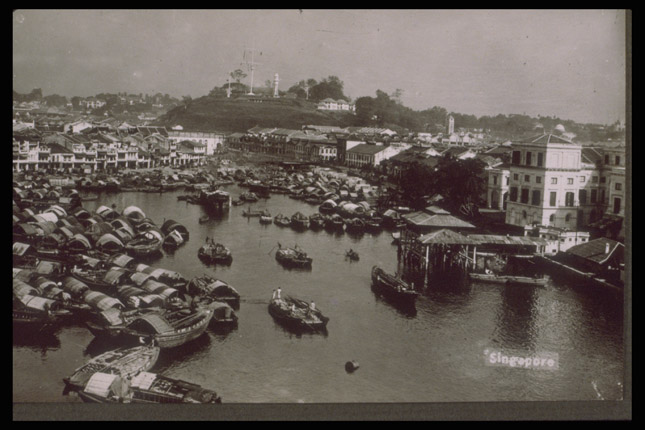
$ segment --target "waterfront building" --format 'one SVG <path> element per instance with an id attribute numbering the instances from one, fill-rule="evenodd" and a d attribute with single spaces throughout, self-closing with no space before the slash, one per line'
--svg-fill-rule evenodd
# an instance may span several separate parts
<path id="1" fill-rule="evenodd" d="M 452 215 L 449 212 L 435 206 L 429 206 L 423 210 L 409 213 L 402 216 L 409 229 L 419 234 L 426 234 L 438 231 L 444 229 L 450 230 L 456 232 L 468 232 L 474 230 L 475 226 Z"/>
<path id="2" fill-rule="evenodd" d="M 206 145 L 201 143 L 188 140 L 185 140 L 177 143 L 177 165 L 190 165 L 199 166 L 205 164 L 205 151 Z"/>
<path id="3" fill-rule="evenodd" d="M 384 160 L 390 158 L 401 151 L 397 148 L 390 146 L 361 143 L 352 147 L 346 151 L 346 165 L 350 167 L 355 167 L 360 168 L 364 166 L 377 166 Z"/>
<path id="4" fill-rule="evenodd" d="M 507 203 L 506 220 L 507 224 L 523 227 L 530 224 L 546 225 L 574 230 L 584 225 L 582 212 L 579 206 L 581 184 L 586 185 L 581 180 L 581 146 L 561 137 L 551 134 L 545 134 L 513 144 L 510 172 L 509 198 Z"/>
<path id="5" fill-rule="evenodd" d="M 506 163 L 503 163 L 496 166 L 486 168 L 488 175 L 486 196 L 487 208 L 505 211 L 507 208 L 508 195 L 510 182 L 510 164 Z"/>
<path id="6" fill-rule="evenodd" d="M 546 226 L 533 226 L 527 225 L 525 228 L 525 236 L 535 237 L 539 237 L 547 240 L 546 253 L 555 254 L 559 252 L 563 252 L 574 246 L 588 242 L 590 239 L 590 233 L 585 231 L 571 231 L 569 230 Z"/>
<path id="7" fill-rule="evenodd" d="M 624 259 L 625 247 L 622 243 L 606 238 L 599 238 L 570 248 L 565 252 L 558 255 L 560 261 L 584 272 L 591 273 L 613 284 L 619 284 L 624 282 Z"/>
<path id="8" fill-rule="evenodd" d="M 347 101 L 340 99 L 336 100 L 329 98 L 327 98 L 318 103 L 317 109 L 322 110 L 338 111 L 342 111 L 355 112 L 355 105 Z"/>
<path id="9" fill-rule="evenodd" d="M 205 145 L 205 155 L 208 156 L 213 155 L 217 150 L 221 149 L 221 145 L 223 145 L 225 140 L 225 134 L 221 132 L 190 131 L 183 130 L 172 130 L 168 132 L 168 140 L 177 143 L 184 140 L 191 140 Z"/>

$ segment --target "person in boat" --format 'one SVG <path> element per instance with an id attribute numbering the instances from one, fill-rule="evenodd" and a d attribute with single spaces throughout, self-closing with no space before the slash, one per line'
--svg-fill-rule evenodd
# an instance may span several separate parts
<path id="1" fill-rule="evenodd" d="M 276 297 L 279 301 L 281 298 L 281 289 L 279 286 L 278 289 L 276 291 Z"/>
<path id="2" fill-rule="evenodd" d="M 205 240 L 205 243 L 208 244 L 209 242 L 209 237 L 207 236 Z"/>
<path id="3" fill-rule="evenodd" d="M 272 295 L 272 300 L 275 300 L 276 298 L 276 289 L 274 289 Z"/>
<path id="4" fill-rule="evenodd" d="M 292 313 L 296 311 L 295 303 L 294 305 L 292 302 L 291 307 L 290 309 Z"/>
<path id="5" fill-rule="evenodd" d="M 312 301 L 309 307 L 309 314 L 311 314 L 315 312 L 315 310 L 316 310 L 314 301 Z"/>
<path id="6" fill-rule="evenodd" d="M 278 248 L 281 249 L 281 245 L 278 241 Z"/>
<path id="7" fill-rule="evenodd" d="M 489 268 L 485 268 L 485 273 L 488 275 L 492 275 L 493 273 Z"/>

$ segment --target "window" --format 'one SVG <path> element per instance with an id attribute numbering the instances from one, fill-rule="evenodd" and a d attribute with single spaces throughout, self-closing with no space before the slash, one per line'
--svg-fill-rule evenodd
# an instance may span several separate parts
<path id="1" fill-rule="evenodd" d="M 529 201 L 529 189 L 522 189 L 521 192 L 521 203 L 523 203 L 527 204 Z"/>
<path id="2" fill-rule="evenodd" d="M 567 181 L 568 184 L 571 185 L 574 183 L 574 179 L 572 178 L 568 178 Z"/>
<path id="3" fill-rule="evenodd" d="M 525 175 L 524 177 L 524 181 L 526 182 L 530 182 L 530 175 Z"/>
<path id="4" fill-rule="evenodd" d="M 527 213 L 526 211 L 522 211 L 522 218 L 525 219 L 527 218 Z"/>
<path id="5" fill-rule="evenodd" d="M 506 177 L 506 185 L 509 185 L 510 181 L 510 177 Z"/>
<path id="6" fill-rule="evenodd" d="M 622 190 L 622 184 L 620 183 L 616 183 L 615 186 L 615 190 L 619 191 Z"/>
<path id="7" fill-rule="evenodd" d="M 613 212 L 614 214 L 618 214 L 620 211 L 621 203 L 621 199 L 617 197 L 615 198 L 614 199 L 614 203 Z"/>
<path id="8" fill-rule="evenodd" d="M 513 151 L 512 154 L 512 164 L 517 165 L 521 164 L 520 163 L 521 156 L 521 152 L 519 151 Z"/>
<path id="9" fill-rule="evenodd" d="M 551 178 L 551 184 L 557 184 L 557 179 L 558 178 L 555 177 Z"/>
<path id="10" fill-rule="evenodd" d="M 497 175 L 493 175 L 493 185 L 497 185 Z"/>
<path id="11" fill-rule="evenodd" d="M 597 176 L 593 176 L 592 179 L 592 183 L 598 183 L 598 178 Z"/>
<path id="12" fill-rule="evenodd" d="M 585 178 L 586 177 L 582 176 L 580 178 L 580 183 L 585 183 Z"/>
<path id="13" fill-rule="evenodd" d="M 534 190 L 533 189 L 532 194 L 531 204 L 536 206 L 540 204 L 540 190 Z"/>
<path id="14" fill-rule="evenodd" d="M 567 192 L 565 195 L 565 206 L 569 207 L 573 207 L 574 205 L 574 193 L 572 192 Z"/>
<path id="15" fill-rule="evenodd" d="M 619 165 L 620 163 L 620 156 L 615 156 L 615 165 Z"/>
<path id="16" fill-rule="evenodd" d="M 581 205 L 582 205 L 586 204 L 587 198 L 587 191 L 583 189 L 582 189 L 580 190 L 579 191 L 579 201 Z"/>
<path id="17" fill-rule="evenodd" d="M 609 156 L 608 154 L 604 156 L 604 162 L 605 164 L 609 164 Z"/>
<path id="18" fill-rule="evenodd" d="M 571 215 L 570 214 L 566 214 L 565 218 L 565 222 L 569 222 L 571 218 Z"/>
<path id="19" fill-rule="evenodd" d="M 536 176 L 535 181 L 537 184 L 541 184 L 541 180 L 543 178 L 540 176 Z"/>
<path id="20" fill-rule="evenodd" d="M 543 153 L 537 153 L 537 165 L 538 167 L 542 167 L 543 165 Z"/>
<path id="21" fill-rule="evenodd" d="M 519 176 L 518 174 L 514 174 L 513 177 L 514 181 L 518 181 L 519 180 Z"/>
<path id="22" fill-rule="evenodd" d="M 592 189 L 591 191 L 590 198 L 590 203 L 595 204 L 597 200 L 597 191 L 596 189 Z"/>
<path id="23" fill-rule="evenodd" d="M 516 187 L 510 187 L 510 200 L 514 202 L 517 201 L 518 192 L 518 188 Z"/>
<path id="24" fill-rule="evenodd" d="M 606 177 L 600 177 L 600 183 L 606 183 Z"/>
<path id="25" fill-rule="evenodd" d="M 549 222 L 553 222 L 555 218 L 555 216 L 556 215 L 552 214 L 549 216 Z"/>
<path id="26" fill-rule="evenodd" d="M 526 155 L 526 165 L 531 165 L 531 156 L 532 156 L 531 152 L 527 152 Z"/>

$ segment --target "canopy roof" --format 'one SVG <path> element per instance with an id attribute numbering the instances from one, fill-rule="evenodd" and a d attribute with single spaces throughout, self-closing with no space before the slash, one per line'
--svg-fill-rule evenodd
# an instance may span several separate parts
<path id="1" fill-rule="evenodd" d="M 140 220 L 146 218 L 146 216 L 144 212 L 139 208 L 135 206 L 130 206 L 126 208 L 125 208 L 123 212 L 123 215 L 129 218 L 137 219 Z"/>
<path id="2" fill-rule="evenodd" d="M 92 375 L 85 386 L 84 391 L 90 394 L 93 394 L 105 398 L 107 398 L 113 385 L 116 385 L 119 381 L 116 380 L 119 379 L 120 381 L 120 376 L 116 374 L 109 374 L 97 372 Z"/>
<path id="3" fill-rule="evenodd" d="M 438 231 L 418 237 L 418 241 L 425 245 L 430 244 L 464 245 L 472 245 L 477 244 L 477 241 L 448 229 L 443 229 Z"/>

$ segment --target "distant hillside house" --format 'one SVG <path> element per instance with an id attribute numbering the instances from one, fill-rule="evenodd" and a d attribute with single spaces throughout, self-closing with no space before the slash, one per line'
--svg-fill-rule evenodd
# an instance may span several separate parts
<path id="1" fill-rule="evenodd" d="M 96 109 L 102 107 L 106 105 L 105 101 L 101 99 L 97 99 L 96 97 L 91 97 L 81 100 L 79 104 L 83 107 L 87 109 Z"/>
<path id="2" fill-rule="evenodd" d="M 329 98 L 327 98 L 318 103 L 317 109 L 321 110 L 336 111 L 342 111 L 355 112 L 355 105 L 351 103 L 341 99 L 336 100 Z"/>

